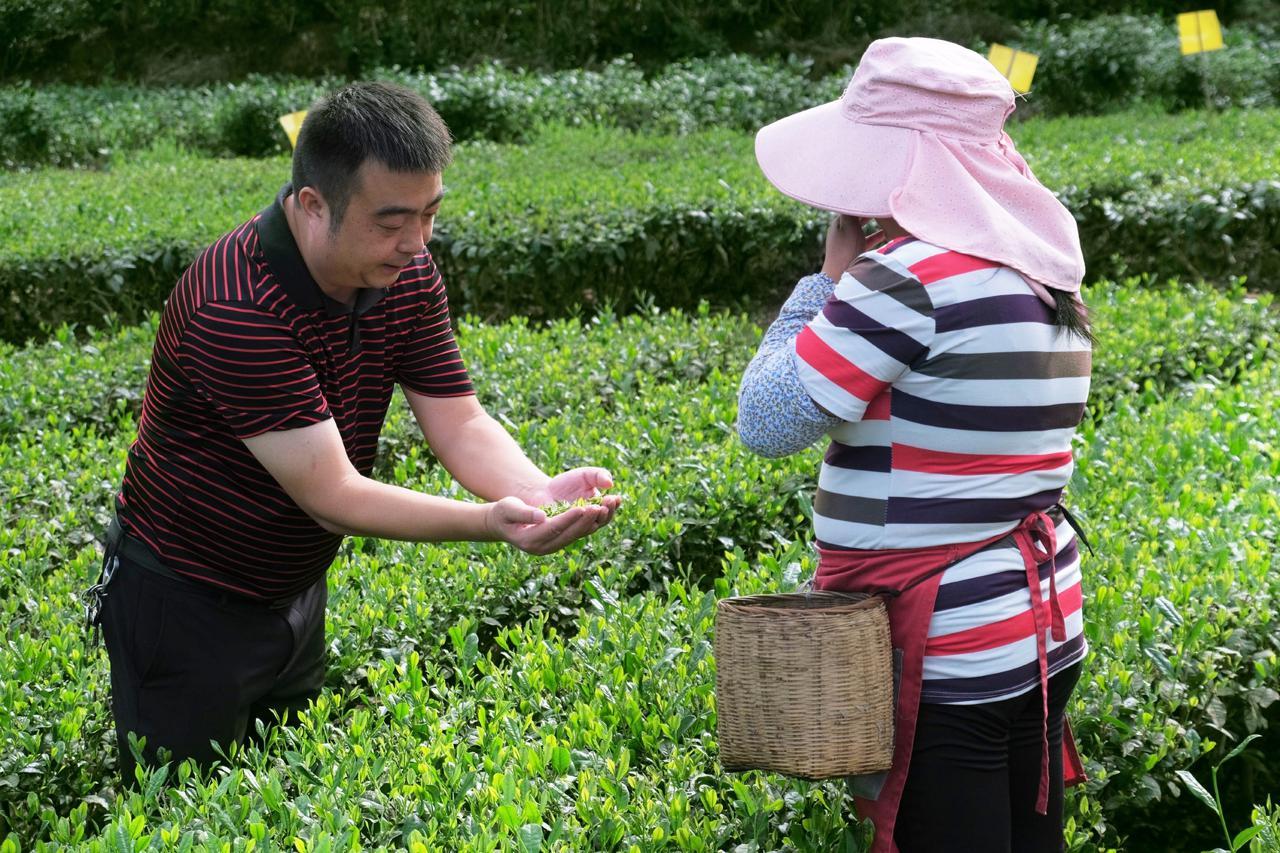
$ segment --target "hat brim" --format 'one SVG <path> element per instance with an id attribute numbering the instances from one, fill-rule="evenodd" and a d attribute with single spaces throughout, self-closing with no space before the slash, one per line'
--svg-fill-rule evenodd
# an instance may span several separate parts
<path id="1" fill-rule="evenodd" d="M 757 133 L 755 147 L 757 160 L 766 178 L 784 194 L 813 207 L 861 217 L 889 216 L 889 197 L 906 181 L 911 157 L 911 131 L 902 128 L 856 122 L 845 114 L 839 100 L 791 115 L 764 127 Z"/>

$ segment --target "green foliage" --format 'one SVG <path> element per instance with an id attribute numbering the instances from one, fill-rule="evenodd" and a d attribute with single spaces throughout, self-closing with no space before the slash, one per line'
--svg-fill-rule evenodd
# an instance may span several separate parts
<path id="1" fill-rule="evenodd" d="M 1218 848 L 1229 853 L 1234 853 L 1249 844 L 1250 840 L 1261 833 L 1263 826 L 1256 823 L 1233 836 L 1228 826 L 1218 782 L 1218 772 L 1224 764 L 1237 756 L 1261 735 L 1254 733 L 1246 738 L 1222 759 L 1215 763 L 1211 771 L 1213 794 L 1209 793 L 1195 776 L 1188 770 L 1178 770 L 1177 774 L 1194 797 L 1200 800 L 1218 816 L 1229 848 Z"/>
<path id="2" fill-rule="evenodd" d="M 1205 838 L 1202 815 L 1167 804 L 1184 790 L 1174 771 L 1264 726 L 1275 716 L 1280 678 L 1280 627 L 1274 613 L 1277 592 L 1271 554 L 1279 535 L 1280 436 L 1272 411 L 1278 376 L 1274 358 L 1243 374 L 1238 385 L 1222 386 L 1210 379 L 1173 394 L 1155 389 L 1120 398 L 1101 426 L 1087 425 L 1071 493 L 1092 533 L 1097 554 L 1085 572 L 1094 579 L 1086 605 L 1086 633 L 1094 655 L 1080 693 L 1076 729 L 1091 770 L 1090 803 L 1100 796 L 1113 805 L 1108 824 L 1137 838 L 1171 832 L 1172 837 Z M 1126 754 L 1136 760 L 1106 766 L 1105 755 Z M 1268 784 L 1259 778 L 1251 801 L 1256 801 Z"/>
<path id="3" fill-rule="evenodd" d="M 704 298 L 728 307 L 774 302 L 797 276 L 819 264 L 826 215 L 785 198 L 765 182 L 754 161 L 750 137 L 722 130 L 675 137 L 639 135 L 595 128 L 548 129 L 533 146 L 463 145 L 445 178 L 452 191 L 438 223 L 432 249 L 448 280 L 455 309 L 491 318 L 521 314 L 542 318 L 594 312 L 607 303 L 622 311 L 647 303 L 691 308 Z M 1170 118 L 1142 113 L 1093 119 L 1029 121 L 1019 127 L 1026 157 L 1078 218 L 1091 279 L 1147 272 L 1159 278 L 1190 276 L 1217 280 L 1245 274 L 1253 287 L 1273 288 L 1280 275 L 1273 234 L 1280 232 L 1280 135 L 1274 110 Z M 0 175 L 0 287 L 9 302 L 0 317 L 0 339 L 24 340 L 63 322 L 100 324 L 105 315 L 134 323 L 160 303 L 198 250 L 266 205 L 289 176 L 286 159 L 207 161 L 164 147 L 103 172 L 61 171 Z"/>
<path id="4" fill-rule="evenodd" d="M 92 18 L 92 4 L 87 0 L 68 0 L 56 3 L 45 3 L 38 0 L 6 0 L 0 7 L 0 34 L 0 73 L 8 74 L 18 69 L 36 67 L 49 60 L 54 51 L 61 45 L 87 30 Z"/>
<path id="5" fill-rule="evenodd" d="M 288 151 L 288 141 L 277 121 L 280 115 L 308 107 L 319 95 L 338 85 L 338 81 L 252 76 L 239 83 L 186 88 L 109 84 L 94 87 L 57 85 L 37 87 L 21 84 L 0 89 L 0 160 L 9 168 L 48 164 L 63 167 L 104 165 L 113 157 L 139 151 L 160 143 L 176 144 L 212 156 L 261 156 Z"/>
<path id="6" fill-rule="evenodd" d="M 235 84 L 229 84 L 215 92 L 210 99 L 212 106 L 212 126 L 203 140 L 197 144 L 209 153 L 251 157 L 264 157 L 286 150 L 287 138 L 278 122 L 279 117 L 307 107 L 325 91 L 325 83 L 294 80 L 281 81 L 268 78 L 258 78 Z M 152 120 L 165 115 L 162 104 L 157 104 L 162 110 L 150 109 Z"/>
<path id="7" fill-rule="evenodd" d="M 1259 830 L 1250 843 L 1250 853 L 1280 853 L 1280 807 L 1273 805 L 1269 796 L 1266 805 L 1255 807 L 1251 816 L 1251 825 Z"/>
<path id="8" fill-rule="evenodd" d="M 5 164 L 45 162 L 51 147 L 51 121 L 43 98 L 28 84 L 22 84 L 5 92 L 0 104 L 0 139 L 4 139 Z"/>
<path id="9" fill-rule="evenodd" d="M 685 133 L 708 128 L 751 130 L 793 111 L 839 97 L 848 75 L 843 72 L 814 83 L 808 79 L 809 65 L 794 60 L 783 62 L 734 55 L 674 63 L 646 76 L 634 62 L 624 58 L 607 63 L 598 70 L 573 69 L 541 74 L 489 62 L 464 70 L 450 67 L 430 74 L 391 68 L 372 71 L 370 77 L 398 82 L 423 94 L 441 114 L 457 140 L 528 141 L 536 136 L 540 125 L 552 121 L 570 125 L 588 124 L 654 132 Z M 19 84 L 0 88 L 0 161 L 10 168 L 46 165 L 93 166 L 167 140 L 208 156 L 262 156 L 289 151 L 287 139 L 277 122 L 278 116 L 304 108 L 345 82 L 337 77 L 309 79 L 252 75 L 239 83 L 184 88 L 113 84 L 91 86 Z"/>
<path id="10" fill-rule="evenodd" d="M 753 328 L 742 318 L 685 324 L 669 313 L 659 325 L 650 311 L 618 318 L 606 313 L 589 322 L 562 319 L 539 329 L 520 317 L 495 327 L 464 318 L 460 324 L 466 357 L 486 409 L 514 421 L 548 419 L 594 405 L 609 413 L 644 383 L 700 381 L 717 371 L 730 376 L 741 372 L 755 342 Z M 1090 419 L 1101 420 L 1121 396 L 1160 397 L 1175 388 L 1211 379 L 1231 384 L 1275 350 L 1280 326 L 1269 295 L 1252 295 L 1238 285 L 1216 288 L 1137 278 L 1119 282 L 1098 282 L 1089 289 L 1088 301 L 1098 340 L 1090 397 Z M 139 325 L 110 330 L 60 328 L 40 346 L 16 347 L 0 343 L 0 443 L 20 435 L 89 427 L 105 437 L 128 432 L 138 418 L 158 317 L 151 314 Z M 378 474 L 392 477 L 403 453 L 416 453 L 411 420 L 404 420 L 405 434 L 392 427 L 383 434 Z M 586 334 L 589 345 L 609 351 L 611 360 L 583 372 L 574 343 Z M 526 370 L 520 355 L 537 351 L 543 370 Z M 32 375 L 75 377 L 76 381 L 31 382 Z M 390 425 L 401 424 L 407 412 L 392 413 Z"/>
<path id="11" fill-rule="evenodd" d="M 1160 285 L 1144 277 L 1119 283 L 1101 282 L 1090 287 L 1086 295 L 1098 338 L 1087 414 L 1096 423 L 1109 415 L 1119 399 L 1136 397 L 1149 401 L 1160 400 L 1173 389 L 1203 382 L 1234 384 L 1244 374 L 1256 368 L 1280 346 L 1280 328 L 1271 296 L 1252 296 L 1238 284 L 1221 290 L 1170 282 Z"/>
<path id="12" fill-rule="evenodd" d="M 423 94 L 437 108 L 458 140 L 530 141 L 543 123 L 590 124 L 657 133 L 686 133 L 713 128 L 752 131 L 784 115 L 840 97 L 857 55 L 838 68 L 817 75 L 812 61 L 768 59 L 731 54 L 677 61 L 646 73 L 632 59 L 623 56 L 595 67 L 539 73 L 489 60 L 464 69 L 452 66 L 425 73 L 410 62 L 370 69 L 363 77 L 397 81 Z M 165 139 L 211 156 L 264 156 L 289 150 L 276 117 L 305 107 L 349 78 L 339 75 L 307 78 L 250 74 L 235 83 L 178 87 L 111 83 L 92 86 L 57 84 L 34 87 L 25 82 L 0 87 L 0 162 L 9 168 L 49 165 L 94 166 Z M 1172 20 L 1157 17 L 1109 16 L 1090 20 L 1031 24 L 1010 42 L 1041 55 L 1034 87 L 1018 108 L 1020 116 L 1106 113 L 1143 104 L 1154 110 L 1275 107 L 1280 101 L 1280 36 L 1228 27 L 1225 50 L 1199 56 L 1181 57 Z"/>
<path id="13" fill-rule="evenodd" d="M 196 772 L 183 765 L 143 776 L 134 792 L 116 785 L 104 654 L 83 644 L 77 595 L 97 571 L 97 545 L 133 432 L 154 322 L 78 340 L 66 329 L 38 347 L 0 349 L 0 668 L 0 831 L 33 848 L 256 847 L 459 849 L 722 849 L 734 847 L 854 850 L 865 829 L 854 823 L 842 785 L 808 785 L 766 774 L 723 774 L 716 760 L 711 629 L 716 597 L 792 588 L 813 569 L 807 514 L 818 449 L 782 461 L 756 458 L 733 435 L 737 381 L 760 333 L 744 317 L 653 312 L 551 323 L 462 324 L 458 338 L 485 404 L 546 469 L 603 463 L 627 498 L 614 525 L 564 554 L 537 560 L 494 545 L 433 545 L 350 539 L 331 570 L 329 688 L 299 725 L 233 757 L 221 772 Z M 1280 388 L 1272 349 L 1278 320 L 1267 298 L 1135 281 L 1094 286 L 1096 418 L 1084 428 L 1072 498 L 1100 552 L 1086 561 L 1086 622 L 1092 653 L 1072 714 L 1093 782 L 1069 801 L 1071 850 L 1125 848 L 1128 834 L 1174 849 L 1188 838 L 1177 770 L 1224 751 L 1275 716 L 1280 647 L 1271 556 L 1280 539 L 1280 437 L 1272 415 Z M 440 494 L 461 494 L 421 441 L 406 405 L 398 401 L 389 416 L 376 471 L 379 479 Z M 1257 844 L 1276 815 L 1259 809 Z"/>
<path id="14" fill-rule="evenodd" d="M 265 6 L 240 0 L 177 3 L 143 0 L 101 5 L 79 0 L 43 4 L 28 0 L 8 0 L 0 6 L 0 75 L 32 75 L 53 79 L 99 79 L 102 74 L 150 79 L 233 79 L 247 72 L 284 69 L 303 75 L 363 73 L 378 66 L 396 64 L 434 68 L 496 57 L 538 68 L 574 67 L 633 52 L 648 66 L 694 56 L 739 51 L 768 55 L 811 53 L 836 63 L 854 58 L 873 37 L 889 34 L 928 35 L 968 43 L 980 38 L 1001 38 L 1015 29 L 1015 21 L 1062 15 L 1084 18 L 1105 13 L 1130 12 L 1163 15 L 1167 20 L 1186 6 L 1166 0 L 958 0 L 943 6 L 923 0 L 904 0 L 890 7 L 865 0 L 837 3 L 826 0 L 741 0 L 712 4 L 681 0 L 566 0 L 556 3 L 473 1 L 463 5 L 435 0 L 388 0 L 373 7 L 351 0 L 315 4 L 283 2 Z M 1230 24 L 1243 17 L 1265 22 L 1274 9 L 1266 0 L 1220 0 L 1215 6 Z"/>
<path id="15" fill-rule="evenodd" d="M 1224 28 L 1225 49 L 1200 55 L 1184 56 L 1180 54 L 1177 29 L 1171 17 L 1105 15 L 1082 21 L 1070 18 L 1028 25 L 1011 44 L 1040 55 L 1035 78 L 1027 103 L 1033 111 L 1051 114 L 1093 114 L 1131 107 L 1142 102 L 1170 109 L 1211 106 L 1270 107 L 1280 104 L 1280 44 L 1269 30 L 1258 35 L 1244 28 Z"/>

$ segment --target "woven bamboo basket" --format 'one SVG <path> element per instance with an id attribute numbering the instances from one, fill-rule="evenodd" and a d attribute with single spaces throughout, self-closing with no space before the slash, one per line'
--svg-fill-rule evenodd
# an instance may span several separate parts
<path id="1" fill-rule="evenodd" d="M 882 596 L 817 591 L 806 593 L 747 596 L 720 600 L 715 623 L 716 697 L 720 759 L 725 770 L 767 770 L 812 780 L 883 771 L 891 766 L 894 744 L 894 699 L 890 627 Z"/>

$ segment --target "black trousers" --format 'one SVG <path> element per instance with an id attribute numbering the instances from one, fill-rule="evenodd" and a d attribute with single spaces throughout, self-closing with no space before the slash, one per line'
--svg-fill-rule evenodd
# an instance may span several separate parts
<path id="1" fill-rule="evenodd" d="M 1042 708 L 1039 688 L 1005 701 L 973 705 L 921 704 L 909 772 L 893 837 L 902 853 L 1061 853 L 1063 814 L 1062 752 L 1063 712 L 1080 674 L 1078 663 L 1049 678 L 1049 791 L 1048 814 L 1040 815 L 1034 810 L 1040 781 Z"/>
<path id="2" fill-rule="evenodd" d="M 155 764 L 159 747 L 168 750 L 175 762 L 188 757 L 207 764 L 216 757 L 211 741 L 226 747 L 254 735 L 258 719 L 271 723 L 304 709 L 320 693 L 325 677 L 325 611 L 328 591 L 324 579 L 288 603 L 271 606 L 194 582 L 163 576 L 130 559 L 126 548 L 109 549 L 106 559 L 120 560 L 103 597 L 99 620 L 110 660 L 111 700 L 120 751 L 120 767 L 126 783 L 133 781 L 135 761 L 128 744 L 129 731 L 146 738 L 143 761 Z"/>

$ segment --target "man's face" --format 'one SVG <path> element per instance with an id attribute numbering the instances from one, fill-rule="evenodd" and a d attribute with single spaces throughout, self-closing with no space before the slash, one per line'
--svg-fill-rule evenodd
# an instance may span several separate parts
<path id="1" fill-rule="evenodd" d="M 434 221 L 443 196 L 442 178 L 439 174 L 392 172 L 376 160 L 366 160 L 359 169 L 357 187 L 351 197 L 338 231 L 328 233 L 325 263 L 330 281 L 340 286 L 368 288 L 385 288 L 395 283 L 401 271 L 423 248 L 431 238 Z"/>

